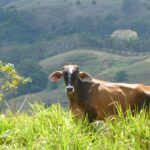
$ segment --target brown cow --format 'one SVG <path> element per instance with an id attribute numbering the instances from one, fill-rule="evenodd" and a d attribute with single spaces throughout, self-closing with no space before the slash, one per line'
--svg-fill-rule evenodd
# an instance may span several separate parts
<path id="1" fill-rule="evenodd" d="M 95 79 L 85 72 L 79 72 L 79 67 L 76 65 L 65 65 L 62 71 L 57 71 L 52 73 L 48 78 L 52 81 L 58 81 L 63 75 L 66 86 L 66 90 L 68 98 L 69 98 L 71 111 L 78 117 L 81 118 L 85 117 L 85 114 L 89 115 L 88 116 L 89 122 L 93 121 L 94 120 L 101 120 L 105 118 L 107 116 L 114 115 L 116 112 L 116 104 L 120 104 L 123 111 L 124 112 L 126 112 L 126 110 L 129 106 L 132 111 L 137 109 L 139 110 L 144 106 L 148 107 L 149 109 L 150 101 L 150 86 L 147 86 L 139 84 L 114 83 Z"/>

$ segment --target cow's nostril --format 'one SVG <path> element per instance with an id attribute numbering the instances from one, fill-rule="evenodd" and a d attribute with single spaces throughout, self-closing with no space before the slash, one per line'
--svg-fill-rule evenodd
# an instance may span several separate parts
<path id="1" fill-rule="evenodd" d="M 69 93 L 74 92 L 74 87 L 72 86 L 67 86 L 66 89 L 67 93 L 68 91 Z"/>

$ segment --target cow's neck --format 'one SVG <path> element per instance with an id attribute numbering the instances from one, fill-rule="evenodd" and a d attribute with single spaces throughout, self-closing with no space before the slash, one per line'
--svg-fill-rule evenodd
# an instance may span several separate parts
<path id="1" fill-rule="evenodd" d="M 75 92 L 71 94 L 68 94 L 68 97 L 70 101 L 70 106 L 73 107 L 84 107 L 86 104 L 89 98 L 89 92 L 90 86 L 93 84 L 89 82 L 84 82 L 79 79 L 78 79 L 74 86 L 75 90 Z"/>
<path id="2" fill-rule="evenodd" d="M 84 118 L 86 115 L 87 114 L 88 114 L 88 118 L 89 122 L 91 122 L 96 118 L 97 114 L 97 113 L 94 108 L 90 105 L 90 96 L 92 89 L 93 83 L 91 82 L 84 82 L 80 80 L 78 80 L 78 81 L 74 87 L 75 88 L 75 92 L 71 95 L 68 95 L 69 101 L 70 99 L 70 106 L 71 110 L 75 115 L 76 116 L 80 118 Z"/>

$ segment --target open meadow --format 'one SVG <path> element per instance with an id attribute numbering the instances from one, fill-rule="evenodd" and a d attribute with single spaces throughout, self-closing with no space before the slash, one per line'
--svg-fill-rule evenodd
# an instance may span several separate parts
<path id="1" fill-rule="evenodd" d="M 105 122 L 95 122 L 90 124 L 85 121 L 78 121 L 73 118 L 70 111 L 64 109 L 58 104 L 57 104 L 45 109 L 42 105 L 38 105 L 32 106 L 33 111 L 30 115 L 26 113 L 20 114 L 14 114 L 10 112 L 5 116 L 1 114 L 0 117 L 0 149 L 5 150 L 24 150 L 22 149 L 31 150 L 55 150 L 53 149 L 62 150 L 72 150 L 76 149 L 83 150 L 129 150 L 150 150 L 150 114 L 146 114 L 144 110 L 143 110 L 137 115 L 133 117 L 129 110 L 125 119 L 121 111 L 119 111 L 119 116 L 112 118 L 107 118 Z"/>

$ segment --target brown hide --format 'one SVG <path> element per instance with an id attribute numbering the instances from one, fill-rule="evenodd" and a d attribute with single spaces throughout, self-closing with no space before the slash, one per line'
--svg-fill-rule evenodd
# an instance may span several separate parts
<path id="1" fill-rule="evenodd" d="M 104 117 L 115 115 L 117 111 L 116 112 L 116 107 L 119 103 L 124 113 L 125 113 L 128 107 L 132 110 L 131 111 L 139 110 L 144 106 L 146 106 L 148 110 L 150 103 L 150 86 L 147 86 L 139 84 L 114 83 L 98 80 L 93 78 L 88 74 L 84 72 L 79 72 L 78 69 L 77 65 L 70 65 L 63 67 L 67 69 L 61 72 L 54 72 L 49 78 L 54 81 L 55 80 L 60 78 L 60 76 L 64 75 L 65 83 L 67 88 L 68 83 L 66 70 L 70 70 L 67 68 L 71 68 L 71 73 L 72 73 L 74 77 L 69 79 L 70 83 L 72 82 L 72 85 L 69 84 L 69 87 L 73 87 L 73 92 L 67 92 L 68 97 L 70 102 L 70 106 L 71 110 L 75 116 L 79 118 L 83 118 L 87 115 L 90 123 L 94 120 L 102 120 L 106 118 Z M 53 75 L 57 73 L 58 74 L 57 76 Z M 72 72 L 76 72 L 76 74 L 74 73 Z"/>
<path id="2" fill-rule="evenodd" d="M 87 112 L 89 119 L 89 121 L 98 120 L 103 120 L 105 117 L 116 114 L 116 107 L 119 103 L 124 113 L 128 107 L 132 110 L 131 111 L 135 110 L 139 110 L 145 105 L 148 109 L 150 102 L 150 86 L 146 86 L 138 84 L 133 84 L 117 83 L 113 83 L 92 79 L 92 81 L 90 82 L 86 82 L 78 81 L 78 82 L 75 87 L 75 92 L 71 94 L 67 94 L 70 101 L 70 105 L 72 112 L 80 118 L 83 118 Z"/>

